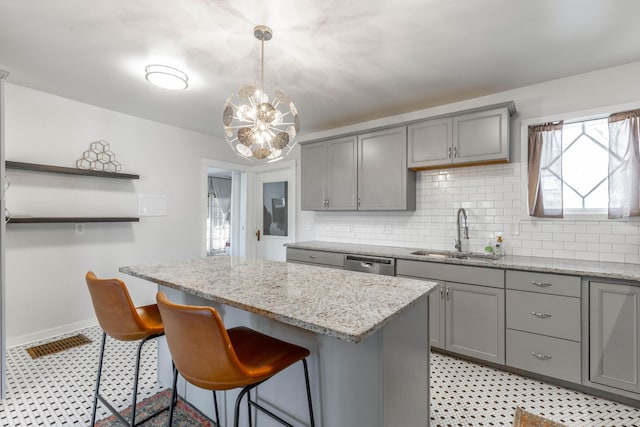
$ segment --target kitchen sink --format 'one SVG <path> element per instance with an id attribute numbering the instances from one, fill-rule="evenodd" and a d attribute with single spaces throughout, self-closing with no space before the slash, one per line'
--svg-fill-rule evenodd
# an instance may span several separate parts
<path id="1" fill-rule="evenodd" d="M 428 250 L 419 250 L 410 253 L 413 255 L 440 258 L 450 258 L 476 260 L 495 260 L 499 259 L 499 256 L 495 254 L 491 254 L 472 252 L 443 251 Z"/>

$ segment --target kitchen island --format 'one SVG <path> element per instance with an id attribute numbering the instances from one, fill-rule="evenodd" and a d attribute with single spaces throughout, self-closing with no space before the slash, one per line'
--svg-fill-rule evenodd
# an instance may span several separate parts
<path id="1" fill-rule="evenodd" d="M 121 272 L 153 282 L 175 302 L 188 304 L 209 305 L 218 309 L 228 327 L 244 325 L 269 335 L 310 348 L 309 362 L 314 410 L 318 426 L 427 426 L 429 422 L 429 377 L 428 294 L 436 288 L 437 283 L 240 257 L 217 256 L 155 265 L 120 267 Z M 259 387 L 258 398 L 262 403 L 296 425 L 306 425 L 308 418 L 302 370 L 292 367 Z M 208 415 L 212 414 L 211 394 L 180 383 L 179 391 L 186 399 Z M 170 384 L 171 364 L 166 344 L 161 340 L 159 344 L 159 378 L 165 384 Z M 225 425 L 231 422 L 233 404 L 237 391 L 229 391 L 219 400 Z M 260 418 L 260 426 L 271 426 L 271 420 Z"/>

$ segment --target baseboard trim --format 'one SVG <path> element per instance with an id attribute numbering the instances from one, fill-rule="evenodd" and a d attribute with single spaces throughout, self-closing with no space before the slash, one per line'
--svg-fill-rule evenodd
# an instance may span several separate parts
<path id="1" fill-rule="evenodd" d="M 97 324 L 96 319 L 87 320 L 73 323 L 39 331 L 36 332 L 15 337 L 7 337 L 6 344 L 7 348 L 11 348 L 24 345 L 70 333 L 78 330 L 96 326 Z"/>

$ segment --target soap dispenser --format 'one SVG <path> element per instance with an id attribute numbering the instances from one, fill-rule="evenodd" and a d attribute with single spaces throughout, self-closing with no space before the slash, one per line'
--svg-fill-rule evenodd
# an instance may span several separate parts
<path id="1" fill-rule="evenodd" d="M 503 255 L 503 242 L 502 235 L 500 234 L 498 234 L 496 240 L 496 242 L 494 248 L 494 253 L 499 256 Z"/>

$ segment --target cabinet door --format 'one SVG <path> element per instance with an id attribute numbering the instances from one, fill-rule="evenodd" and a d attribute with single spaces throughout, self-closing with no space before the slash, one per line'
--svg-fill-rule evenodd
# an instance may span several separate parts
<path id="1" fill-rule="evenodd" d="M 353 136 L 335 140 L 327 141 L 328 157 L 328 189 L 326 197 L 327 201 L 327 209 L 332 210 L 357 210 L 357 138 Z"/>
<path id="2" fill-rule="evenodd" d="M 591 281 L 590 286 L 589 314 L 590 338 L 590 352 L 589 356 L 590 370 L 590 381 L 597 383 L 633 392 L 640 393 L 640 287 L 596 282 Z"/>
<path id="3" fill-rule="evenodd" d="M 407 130 L 408 144 L 408 167 L 420 169 L 435 166 L 450 165 L 452 160 L 452 146 L 453 136 L 452 134 L 453 122 L 452 118 L 442 118 L 423 122 L 408 126 Z"/>
<path id="4" fill-rule="evenodd" d="M 407 193 L 409 172 L 413 173 L 413 188 L 415 188 L 415 173 L 408 170 L 406 160 L 406 127 L 401 127 L 365 134 L 358 136 L 358 186 L 359 210 L 396 210 L 415 209 L 415 191 L 413 191 L 413 200 L 408 200 Z"/>
<path id="5" fill-rule="evenodd" d="M 326 210 L 327 190 L 328 158 L 326 142 L 301 145 L 301 210 Z"/>
<path id="6" fill-rule="evenodd" d="M 444 291 L 445 283 L 441 281 L 438 281 L 439 289 L 433 292 L 429 296 L 429 323 L 430 343 L 431 347 L 445 349 L 445 316 Z"/>
<path id="7" fill-rule="evenodd" d="M 446 282 L 445 298 L 446 302 L 446 349 L 450 351 L 500 364 L 505 364 L 505 325 L 504 302 L 504 289 L 456 283 L 452 282 Z"/>
<path id="8" fill-rule="evenodd" d="M 461 115 L 453 118 L 453 164 L 464 163 L 494 161 L 509 161 L 509 114 L 508 107 Z"/>

